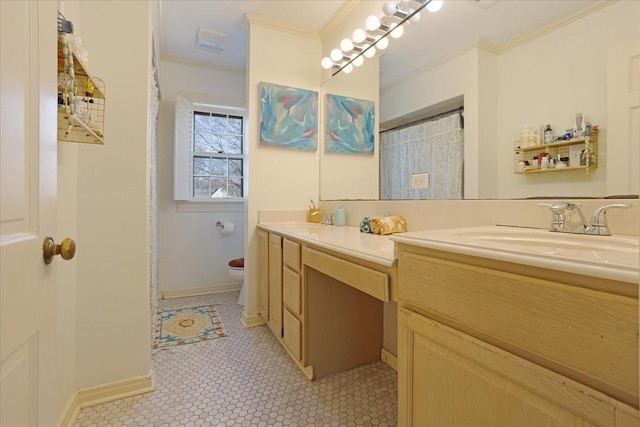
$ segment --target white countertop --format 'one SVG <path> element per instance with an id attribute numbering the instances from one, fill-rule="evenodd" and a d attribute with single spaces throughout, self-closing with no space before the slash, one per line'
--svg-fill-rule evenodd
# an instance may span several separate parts
<path id="1" fill-rule="evenodd" d="M 400 243 L 461 254 L 504 261 L 584 275 L 638 284 L 640 259 L 638 249 L 638 236 L 596 236 L 550 232 L 545 229 L 537 229 L 497 226 L 450 229 L 412 232 L 393 235 L 390 240 Z"/>
<path id="2" fill-rule="evenodd" d="M 294 222 L 271 222 L 267 223 L 259 223 L 258 227 L 267 231 L 291 238 L 336 252 L 351 256 L 385 266 L 393 266 L 395 262 L 394 243 L 386 236 L 369 233 L 362 233 L 358 227 L 348 226 L 339 226 Z"/>

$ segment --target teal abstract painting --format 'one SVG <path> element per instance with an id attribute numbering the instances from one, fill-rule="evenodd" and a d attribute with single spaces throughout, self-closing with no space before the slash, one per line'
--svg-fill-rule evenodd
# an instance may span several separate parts
<path id="1" fill-rule="evenodd" d="M 274 84 L 261 82 L 259 86 L 260 94 L 260 145 L 284 148 L 308 150 L 316 150 L 318 145 L 318 93 L 313 91 Z"/>
<path id="2" fill-rule="evenodd" d="M 326 99 L 326 152 L 333 152 L 368 154 L 374 154 L 375 113 L 374 102 L 370 101 L 355 99 L 337 95 L 327 94 Z"/>

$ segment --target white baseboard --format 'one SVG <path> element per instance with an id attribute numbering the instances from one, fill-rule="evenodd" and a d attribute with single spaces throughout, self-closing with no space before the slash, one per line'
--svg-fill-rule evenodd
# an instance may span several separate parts
<path id="1" fill-rule="evenodd" d="M 70 399 L 65 408 L 65 413 L 58 423 L 59 427 L 71 427 L 74 423 L 81 409 L 87 407 L 128 397 L 153 391 L 153 372 L 151 375 L 145 376 L 94 387 L 78 390 Z"/>
<path id="2" fill-rule="evenodd" d="M 186 289 L 178 290 L 168 290 L 162 291 L 162 298 L 167 299 L 183 297 L 204 295 L 211 294 L 234 291 L 240 290 L 242 284 L 238 283 L 233 284 L 221 285 L 207 287 Z"/>
<path id="3" fill-rule="evenodd" d="M 384 348 L 382 348 L 381 351 L 381 360 L 397 372 L 398 370 L 398 365 L 397 356 L 394 355 Z"/>
<path id="4" fill-rule="evenodd" d="M 246 316 L 245 312 L 243 310 L 241 318 L 241 322 L 245 328 L 248 328 L 266 324 L 266 322 L 264 318 L 260 315 L 256 315 Z"/>

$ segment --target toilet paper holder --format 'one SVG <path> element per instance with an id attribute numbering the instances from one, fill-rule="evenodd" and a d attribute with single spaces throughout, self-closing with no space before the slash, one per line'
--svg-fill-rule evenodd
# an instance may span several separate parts
<path id="1" fill-rule="evenodd" d="M 216 226 L 219 230 L 219 232 L 223 235 L 227 235 L 231 234 L 234 230 L 235 226 L 236 225 L 232 222 L 216 221 Z"/>

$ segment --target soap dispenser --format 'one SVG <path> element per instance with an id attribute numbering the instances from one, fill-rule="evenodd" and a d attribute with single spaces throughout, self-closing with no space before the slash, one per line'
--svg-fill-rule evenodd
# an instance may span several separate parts
<path id="1" fill-rule="evenodd" d="M 333 224 L 336 226 L 344 226 L 346 223 L 346 218 L 344 209 L 342 207 L 341 202 L 340 202 L 337 209 L 335 210 L 334 215 Z"/>

